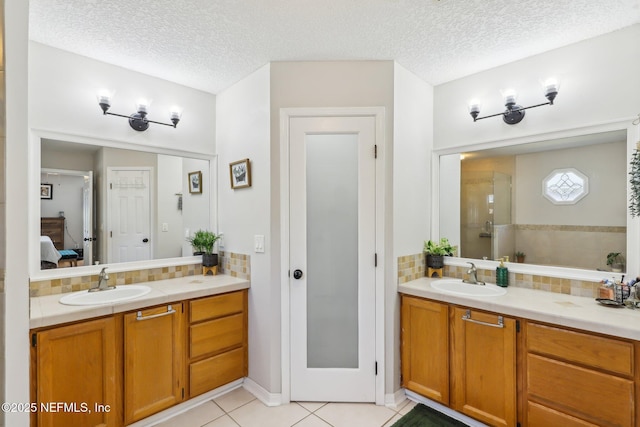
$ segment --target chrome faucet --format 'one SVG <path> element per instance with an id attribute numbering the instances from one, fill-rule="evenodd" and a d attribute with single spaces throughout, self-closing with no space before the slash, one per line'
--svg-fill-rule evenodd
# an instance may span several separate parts
<path id="1" fill-rule="evenodd" d="M 464 279 L 463 281 L 464 283 L 480 285 L 485 285 L 485 282 L 479 281 L 477 279 L 477 269 L 474 263 L 470 262 L 468 262 L 471 266 L 467 272 L 468 276 L 469 274 L 469 279 Z"/>
<path id="2" fill-rule="evenodd" d="M 116 286 L 109 286 L 108 284 L 109 276 L 107 272 L 106 271 L 107 267 L 103 267 L 99 274 L 98 285 L 99 286 L 91 288 L 87 291 L 91 292 L 108 290 L 116 288 L 114 287 Z"/>

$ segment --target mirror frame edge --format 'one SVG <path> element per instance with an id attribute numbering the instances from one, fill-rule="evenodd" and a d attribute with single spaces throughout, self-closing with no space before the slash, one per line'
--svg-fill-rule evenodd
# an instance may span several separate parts
<path id="1" fill-rule="evenodd" d="M 56 139 L 81 144 L 140 151 L 152 153 L 194 158 L 209 161 L 209 188 L 214 189 L 216 194 L 211 193 L 209 202 L 210 216 L 209 226 L 217 233 L 218 227 L 218 194 L 216 185 L 218 169 L 217 162 L 218 158 L 217 154 L 213 154 L 171 149 L 157 146 L 142 145 L 125 141 L 113 140 L 74 134 L 70 134 L 40 129 L 30 128 L 28 142 L 28 188 L 32 190 L 27 193 L 28 235 L 28 242 L 35 242 L 40 230 L 39 193 L 36 189 L 40 182 L 41 156 L 41 139 Z M 31 281 L 39 281 L 62 278 L 92 275 L 98 274 L 101 268 L 108 267 L 112 273 L 143 269 L 197 264 L 202 261 L 200 256 L 168 258 L 154 260 L 81 266 L 70 269 L 59 269 L 41 270 L 39 262 L 39 245 L 28 244 L 28 263 L 29 277 Z"/>
<path id="2" fill-rule="evenodd" d="M 434 149 L 432 153 L 431 184 L 432 195 L 431 200 L 431 239 L 440 239 L 440 157 L 444 155 L 458 154 L 464 151 L 474 151 L 543 141 L 551 139 L 557 139 L 610 131 L 623 130 L 627 131 L 627 158 L 626 169 L 628 173 L 632 153 L 636 147 L 636 143 L 640 143 L 640 127 L 631 124 L 635 117 L 630 117 L 625 119 L 604 122 L 593 125 L 529 135 L 513 138 L 507 138 L 479 142 L 468 145 L 458 145 L 441 149 Z M 602 271 L 509 262 L 510 272 L 566 278 L 573 280 L 600 281 L 603 277 L 603 272 L 620 277 L 621 273 L 606 272 Z M 640 218 L 632 218 L 627 209 L 627 231 L 626 258 L 627 262 L 625 275 L 629 272 L 640 273 Z M 481 260 L 456 257 L 445 259 L 445 264 L 456 266 L 468 266 L 468 261 L 473 261 L 478 268 L 489 269 L 495 269 L 499 263 L 491 260 Z M 627 179 L 627 204 L 629 199 L 630 185 Z M 636 127 L 638 136 L 633 132 Z"/>

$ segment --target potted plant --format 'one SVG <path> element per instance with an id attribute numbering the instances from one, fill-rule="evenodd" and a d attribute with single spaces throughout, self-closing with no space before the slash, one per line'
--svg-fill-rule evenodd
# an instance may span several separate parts
<path id="1" fill-rule="evenodd" d="M 199 230 L 194 233 L 194 235 L 186 240 L 190 242 L 194 249 L 194 255 L 202 254 L 203 259 L 202 264 L 205 267 L 210 267 L 218 265 L 218 254 L 213 253 L 213 247 L 220 236 L 210 231 L 203 230 Z"/>
<path id="2" fill-rule="evenodd" d="M 613 272 L 622 272 L 624 269 L 624 257 L 618 252 L 610 252 L 607 256 L 607 260 L 606 262 Z"/>
<path id="3" fill-rule="evenodd" d="M 453 252 L 453 248 L 447 238 L 442 238 L 437 242 L 430 240 L 424 242 L 424 251 L 426 255 L 426 263 L 428 267 L 435 268 L 442 268 L 444 265 L 444 256 L 451 256 Z"/>
<path id="4" fill-rule="evenodd" d="M 516 251 L 515 254 L 516 262 L 520 263 L 524 263 L 525 258 L 526 254 L 525 253 L 520 251 Z"/>

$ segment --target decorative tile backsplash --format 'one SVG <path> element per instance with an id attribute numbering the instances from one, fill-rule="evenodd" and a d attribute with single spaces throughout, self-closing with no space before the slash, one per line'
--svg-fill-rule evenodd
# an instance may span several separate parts
<path id="1" fill-rule="evenodd" d="M 197 275 L 202 273 L 202 265 L 199 263 L 187 265 L 164 267 L 113 273 L 109 273 L 109 285 L 127 285 Z M 72 292 L 85 290 L 98 285 L 98 275 L 88 275 L 86 276 L 72 277 L 30 282 L 30 296 L 33 297 Z M 229 253 L 219 252 L 219 272 L 244 279 L 250 280 L 250 256 L 242 254 Z"/>
<path id="2" fill-rule="evenodd" d="M 515 273 L 509 272 L 509 285 L 517 287 L 588 297 L 598 297 L 598 289 L 601 283 L 560 278 L 538 275 Z M 426 265 L 424 252 L 417 254 L 398 257 L 398 285 L 413 280 L 426 276 Z M 444 265 L 444 276 L 463 279 L 467 278 L 467 273 L 468 267 Z M 479 269 L 477 271 L 477 276 L 479 280 L 491 283 L 495 283 L 495 269 Z"/>

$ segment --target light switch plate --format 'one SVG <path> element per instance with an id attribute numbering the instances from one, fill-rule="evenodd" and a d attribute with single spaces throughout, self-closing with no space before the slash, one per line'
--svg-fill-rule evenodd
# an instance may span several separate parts
<path id="1" fill-rule="evenodd" d="M 168 223 L 162 223 L 162 232 L 167 232 L 169 231 L 169 227 Z"/>
<path id="2" fill-rule="evenodd" d="M 224 233 L 220 233 L 219 235 L 218 244 L 218 248 L 220 249 L 224 249 L 225 245 Z"/>
<path id="3" fill-rule="evenodd" d="M 257 253 L 264 253 L 264 244 L 265 242 L 264 235 L 255 235 L 254 238 L 254 251 Z"/>

